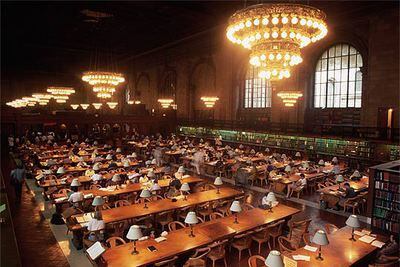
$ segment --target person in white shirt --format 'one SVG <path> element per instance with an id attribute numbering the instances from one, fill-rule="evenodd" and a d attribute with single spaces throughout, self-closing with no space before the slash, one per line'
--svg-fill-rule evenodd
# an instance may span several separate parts
<path id="1" fill-rule="evenodd" d="M 204 162 L 204 152 L 200 150 L 201 151 L 196 152 L 193 156 L 193 162 L 192 164 L 196 169 L 197 174 L 201 175 L 201 167 Z"/>
<path id="2" fill-rule="evenodd" d="M 83 201 L 84 197 L 83 193 L 78 191 L 78 187 L 71 187 L 71 190 L 74 192 L 69 196 L 68 201 L 68 202 L 72 203 L 75 206 L 79 206 L 79 202 Z"/>
<path id="3" fill-rule="evenodd" d="M 103 219 L 100 211 L 96 211 L 94 214 L 94 216 L 88 223 L 87 227 L 88 231 L 93 232 L 97 232 L 89 234 L 88 239 L 95 242 L 98 241 L 102 241 L 103 239 L 103 231 L 105 228 L 105 223 Z"/>
<path id="4" fill-rule="evenodd" d="M 300 174 L 300 178 L 297 182 L 293 183 L 292 184 L 288 186 L 288 191 L 286 197 L 289 198 L 292 196 L 293 192 L 299 190 L 307 185 L 307 180 L 304 174 Z"/>

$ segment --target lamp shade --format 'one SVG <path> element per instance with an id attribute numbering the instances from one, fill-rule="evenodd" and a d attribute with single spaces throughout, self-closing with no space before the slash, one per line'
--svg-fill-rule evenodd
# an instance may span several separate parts
<path id="1" fill-rule="evenodd" d="M 190 224 L 197 224 L 199 222 L 196 214 L 194 211 L 189 211 L 191 212 L 188 212 L 186 217 L 185 219 L 185 223 Z"/>
<path id="2" fill-rule="evenodd" d="M 143 235 L 139 226 L 137 225 L 132 225 L 129 229 L 129 230 L 126 236 L 129 240 L 136 240 L 140 239 Z"/>
<path id="3" fill-rule="evenodd" d="M 352 175 L 352 176 L 357 177 L 361 177 L 361 175 L 359 171 L 357 170 L 355 170 Z"/>
<path id="4" fill-rule="evenodd" d="M 185 192 L 190 191 L 190 188 L 188 183 L 183 183 L 181 186 L 180 190 Z"/>
<path id="5" fill-rule="evenodd" d="M 343 175 L 337 175 L 336 178 L 336 182 L 339 183 L 344 182 L 344 178 Z"/>
<path id="6" fill-rule="evenodd" d="M 273 203 L 271 202 L 276 202 L 277 200 L 275 194 L 273 192 L 269 192 L 266 199 L 267 201 Z"/>
<path id="7" fill-rule="evenodd" d="M 93 165 L 93 170 L 95 171 L 99 171 L 100 169 L 100 165 L 96 163 L 96 164 Z"/>
<path id="8" fill-rule="evenodd" d="M 216 177 L 214 181 L 214 185 L 218 186 L 223 185 L 223 181 L 222 181 L 221 177 Z"/>
<path id="9" fill-rule="evenodd" d="M 265 265 L 268 267 L 284 267 L 283 261 L 281 257 L 281 253 L 279 251 L 275 250 L 271 250 L 265 261 Z"/>
<path id="10" fill-rule="evenodd" d="M 130 162 L 127 160 L 126 159 L 123 163 L 123 167 L 130 167 Z"/>
<path id="11" fill-rule="evenodd" d="M 295 157 L 301 157 L 301 153 L 300 152 L 296 152 Z"/>
<path id="12" fill-rule="evenodd" d="M 322 160 L 319 160 L 318 165 L 324 166 L 325 164 L 324 160 L 320 159 Z"/>
<path id="13" fill-rule="evenodd" d="M 290 165 L 287 165 L 284 170 L 286 172 L 291 172 L 292 169 Z"/>
<path id="14" fill-rule="evenodd" d="M 76 178 L 72 180 L 71 185 L 72 186 L 77 187 L 81 186 L 81 184 L 78 179 L 79 178 Z"/>
<path id="15" fill-rule="evenodd" d="M 159 184 L 157 183 L 156 183 L 152 185 L 151 190 L 152 191 L 156 191 L 161 190 L 161 188 Z"/>
<path id="16" fill-rule="evenodd" d="M 235 212 L 241 212 L 242 210 L 240 203 L 240 202 L 236 200 L 237 201 L 233 201 L 230 207 L 230 211 Z"/>
<path id="17" fill-rule="evenodd" d="M 149 190 L 145 189 L 143 189 L 140 194 L 140 197 L 143 198 L 147 198 L 151 196 L 151 194 Z"/>
<path id="18" fill-rule="evenodd" d="M 332 160 L 333 163 L 337 163 L 338 161 L 337 157 L 333 157 Z"/>
<path id="19" fill-rule="evenodd" d="M 65 172 L 65 171 L 64 167 L 59 167 L 57 170 L 57 174 L 64 174 Z"/>
<path id="20" fill-rule="evenodd" d="M 109 153 L 106 157 L 106 160 L 111 160 L 112 159 L 112 155 L 110 154 Z"/>
<path id="21" fill-rule="evenodd" d="M 105 203 L 104 199 L 100 196 L 97 196 L 93 199 L 92 206 L 101 206 Z"/>
<path id="22" fill-rule="evenodd" d="M 269 148 L 265 148 L 265 150 L 264 151 L 268 153 L 269 151 L 270 153 L 270 149 Z"/>
<path id="23" fill-rule="evenodd" d="M 326 245 L 330 244 L 329 243 L 326 233 L 322 230 L 318 230 L 315 234 L 313 238 L 312 237 L 312 242 L 315 244 L 323 246 Z"/>
<path id="24" fill-rule="evenodd" d="M 309 168 L 310 166 L 309 167 L 309 162 L 307 161 L 302 164 L 303 168 Z"/>
<path id="25" fill-rule="evenodd" d="M 112 182 L 117 182 L 121 181 L 120 175 L 118 174 L 114 174 L 112 178 Z"/>
<path id="26" fill-rule="evenodd" d="M 355 215 L 350 215 L 346 221 L 346 225 L 351 227 L 354 228 L 359 228 L 360 226 L 360 222 L 357 216 Z"/>
<path id="27" fill-rule="evenodd" d="M 117 148 L 116 151 L 116 153 L 121 153 L 122 152 L 121 148 Z"/>
<path id="28" fill-rule="evenodd" d="M 184 167 L 182 166 L 180 166 L 177 171 L 179 173 L 184 173 L 185 171 Z"/>

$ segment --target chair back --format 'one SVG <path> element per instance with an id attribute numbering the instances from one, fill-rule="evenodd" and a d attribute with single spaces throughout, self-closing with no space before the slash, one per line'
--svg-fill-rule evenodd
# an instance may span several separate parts
<path id="1" fill-rule="evenodd" d="M 223 214 L 216 212 L 214 212 L 210 214 L 210 220 L 213 220 L 224 217 Z"/>
<path id="2" fill-rule="evenodd" d="M 125 240 L 120 237 L 111 237 L 109 238 L 105 241 L 105 242 L 108 247 L 111 248 L 121 245 L 126 244 Z"/>
<path id="3" fill-rule="evenodd" d="M 249 256 L 248 262 L 248 266 L 251 267 L 264 266 L 265 262 L 265 258 L 259 255 L 254 255 L 250 257 Z M 258 264 L 259 263 L 261 264 Z"/>
<path id="4" fill-rule="evenodd" d="M 117 201 L 116 201 L 114 205 L 115 205 L 115 207 L 130 206 L 131 204 L 129 201 L 125 200 L 119 200 Z"/>
<path id="5" fill-rule="evenodd" d="M 173 221 L 169 223 L 168 226 L 169 231 L 174 231 L 178 229 L 185 228 L 185 226 L 182 222 L 178 221 Z"/>
<path id="6" fill-rule="evenodd" d="M 331 234 L 338 230 L 339 228 L 337 226 L 333 224 L 327 223 L 324 228 L 325 228 L 327 234 Z"/>
<path id="7" fill-rule="evenodd" d="M 175 261 L 178 259 L 178 256 L 175 256 L 171 258 L 166 260 L 161 261 L 154 263 L 154 266 L 157 267 L 167 267 L 174 266 Z"/>

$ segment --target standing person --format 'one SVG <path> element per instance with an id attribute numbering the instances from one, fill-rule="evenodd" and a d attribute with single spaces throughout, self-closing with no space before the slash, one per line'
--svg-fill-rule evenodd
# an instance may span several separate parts
<path id="1" fill-rule="evenodd" d="M 19 159 L 16 163 L 16 168 L 13 170 L 12 170 L 10 175 L 11 179 L 11 183 L 14 187 L 16 198 L 16 202 L 19 203 L 21 202 L 22 188 L 23 185 L 25 181 L 26 175 L 26 171 L 21 161 Z"/>

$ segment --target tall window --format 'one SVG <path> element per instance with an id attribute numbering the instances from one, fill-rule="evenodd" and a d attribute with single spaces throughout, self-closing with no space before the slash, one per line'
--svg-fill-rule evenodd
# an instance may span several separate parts
<path id="1" fill-rule="evenodd" d="M 314 96 L 314 108 L 361 108 L 362 86 L 362 74 L 360 69 L 363 65 L 362 57 L 358 51 L 353 47 L 347 44 L 338 44 L 323 53 L 316 66 Z"/>
<path id="2" fill-rule="evenodd" d="M 244 108 L 264 108 L 271 107 L 271 86 L 269 81 L 265 79 L 258 78 L 258 71 L 254 67 L 250 67 L 247 72 L 245 81 L 244 96 Z"/>

